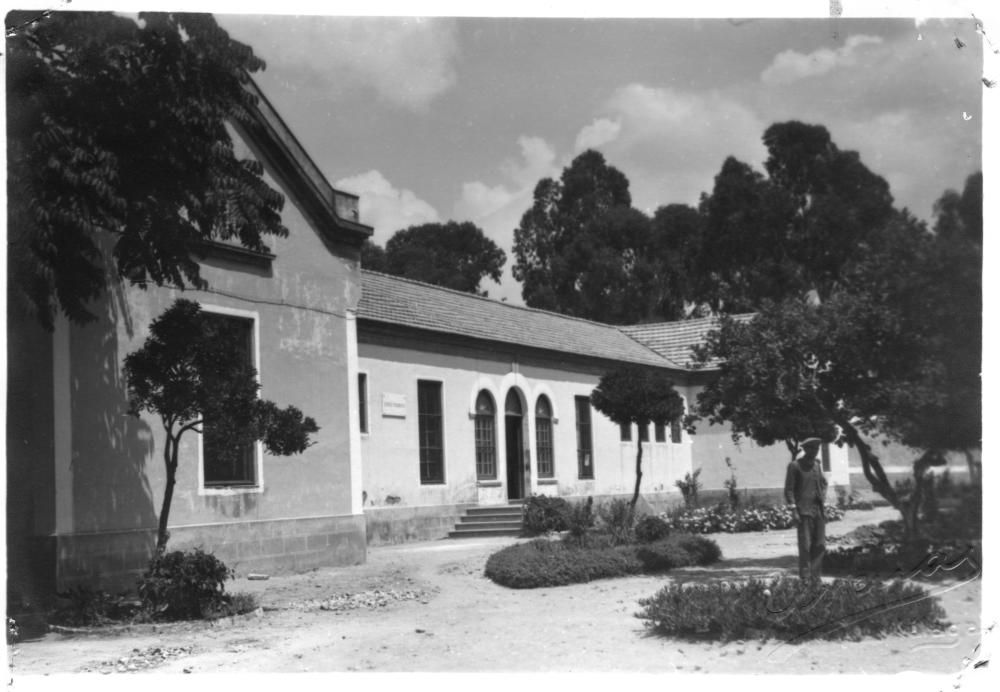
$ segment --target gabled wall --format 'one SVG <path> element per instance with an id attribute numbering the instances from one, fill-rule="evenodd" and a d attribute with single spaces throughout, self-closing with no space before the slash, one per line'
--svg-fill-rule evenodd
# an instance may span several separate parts
<path id="1" fill-rule="evenodd" d="M 299 570 L 323 564 L 350 564 L 365 561 L 364 521 L 360 509 L 357 451 L 352 452 L 350 391 L 353 366 L 349 354 L 355 343 L 353 314 L 360 296 L 359 241 L 333 228 L 316 228 L 315 219 L 304 216 L 297 190 L 274 178 L 265 158 L 269 184 L 287 193 L 282 218 L 290 237 L 265 239 L 275 257 L 252 256 L 242 249 L 210 248 L 200 260 L 208 291 L 132 286 L 112 278 L 106 298 L 93 306 L 99 321 L 78 327 L 60 320 L 52 336 L 19 325 L 11 343 L 31 342 L 11 351 L 10 372 L 33 373 L 31 385 L 10 390 L 20 407 L 36 384 L 43 395 L 27 401 L 26 415 L 11 420 L 30 439 L 20 446 L 8 439 L 9 467 L 32 470 L 28 484 L 37 489 L 50 476 L 51 493 L 34 492 L 31 507 L 16 513 L 18 530 L 30 532 L 30 542 L 48 539 L 59 588 L 78 582 L 110 589 L 131 587 L 151 554 L 165 481 L 162 423 L 155 416 L 130 417 L 122 368 L 124 356 L 142 346 L 152 321 L 180 297 L 198 301 L 205 310 L 233 312 L 254 319 L 256 359 L 263 396 L 283 406 L 293 404 L 317 421 L 320 428 L 313 445 L 302 454 L 284 458 L 261 454 L 257 488 L 208 489 L 200 482 L 200 434 L 185 434 L 170 517 L 171 549 L 202 546 L 239 570 Z"/>

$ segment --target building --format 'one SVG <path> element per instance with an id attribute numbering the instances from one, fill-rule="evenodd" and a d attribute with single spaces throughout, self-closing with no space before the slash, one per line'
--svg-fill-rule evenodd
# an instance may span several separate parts
<path id="1" fill-rule="evenodd" d="M 254 124 L 235 133 L 238 143 L 264 164 L 268 182 L 287 196 L 281 219 L 290 232 L 287 238 L 274 238 L 268 254 L 218 243 L 205 244 L 199 263 L 210 290 L 144 289 L 113 279 L 104 301 L 93 307 L 101 319 L 82 327 L 60 320 L 53 333 L 10 315 L 8 324 L 7 515 L 9 593 L 25 598 L 82 582 L 110 590 L 131 587 L 151 554 L 164 487 L 163 428 L 157 417 L 130 417 L 122 368 L 124 356 L 142 346 L 150 323 L 180 296 L 199 301 L 205 311 L 245 328 L 250 348 L 233 356 L 251 358 L 259 373 L 263 396 L 283 406 L 293 404 L 315 419 L 320 427 L 313 446 L 300 456 L 271 457 L 258 444 L 239 468 L 219 468 L 194 432 L 184 435 L 170 519 L 170 548 L 205 547 L 239 570 L 303 569 L 320 565 L 362 563 L 366 553 L 355 401 L 355 312 L 360 295 L 359 248 L 372 231 L 357 221 L 357 197 L 333 190 L 260 91 Z"/>
<path id="2" fill-rule="evenodd" d="M 789 456 L 784 446 L 761 448 L 748 441 L 735 445 L 728 427 L 699 424 L 693 436 L 676 425 L 643 430 L 621 428 L 593 409 L 588 398 L 603 373 L 621 362 L 668 371 L 680 395 L 692 403 L 714 368 L 694 369 L 689 362 L 690 350 L 715 324 L 709 319 L 621 328 L 497 301 L 397 277 L 362 270 L 362 295 L 358 310 L 358 377 L 364 510 L 371 544 L 445 536 L 469 506 L 501 504 L 537 493 L 571 498 L 631 496 L 635 480 L 636 445 L 641 438 L 644 448 L 642 492 L 647 508 L 661 509 L 683 501 L 675 482 L 699 469 L 706 500 L 723 499 L 725 482 L 734 474 L 745 495 L 771 500 L 780 499 Z M 825 445 L 822 461 L 834 485 L 848 484 L 846 450 Z"/>
<path id="3" fill-rule="evenodd" d="M 7 525 L 9 591 L 22 600 L 80 583 L 109 590 L 130 588 L 152 554 L 165 480 L 162 424 L 154 416 L 131 417 L 122 369 L 124 357 L 142 346 L 151 322 L 182 295 L 246 332 L 248 348 L 232 356 L 250 359 L 258 371 L 264 398 L 299 408 L 321 427 L 313 446 L 297 457 L 272 457 L 257 444 L 239 464 L 222 467 L 197 432 L 184 436 L 170 517 L 171 549 L 204 547 L 240 571 L 284 571 L 365 561 L 366 545 L 446 536 L 466 507 L 500 505 L 535 494 L 603 498 L 632 494 L 637 443 L 644 444 L 642 500 L 654 511 L 682 501 L 676 482 L 699 470 L 705 500 L 723 499 L 725 482 L 734 475 L 744 493 L 772 500 L 779 498 L 788 456 L 784 448 L 734 443 L 727 427 L 700 424 L 693 436 L 677 425 L 641 430 L 619 427 L 590 407 L 589 396 L 604 372 L 621 363 L 666 370 L 685 399 L 692 403 L 713 370 L 691 368 L 688 352 L 714 324 L 708 320 L 620 328 L 360 270 L 360 247 L 372 230 L 357 221 L 357 197 L 333 189 L 262 94 L 250 83 L 259 100 L 252 125 L 233 132 L 238 146 L 263 164 L 268 182 L 287 196 L 282 221 L 291 233 L 263 254 L 217 242 L 204 244 L 198 257 L 208 290 L 131 286 L 108 267 L 110 291 L 94 308 L 100 320 L 82 327 L 60 320 L 51 334 L 29 319 L 8 314 Z M 822 460 L 833 484 L 848 484 L 847 451 L 827 447 Z"/>

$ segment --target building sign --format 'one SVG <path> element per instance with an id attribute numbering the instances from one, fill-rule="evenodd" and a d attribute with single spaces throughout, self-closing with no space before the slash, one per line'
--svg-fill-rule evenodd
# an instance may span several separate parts
<path id="1" fill-rule="evenodd" d="M 406 396 L 402 394 L 386 393 L 382 393 L 382 415 L 385 417 L 397 417 L 406 418 Z"/>

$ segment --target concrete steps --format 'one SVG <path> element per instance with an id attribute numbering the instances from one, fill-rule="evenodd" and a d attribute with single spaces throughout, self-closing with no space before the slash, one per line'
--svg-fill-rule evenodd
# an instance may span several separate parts
<path id="1" fill-rule="evenodd" d="M 449 538 L 456 538 L 500 536 L 519 536 L 522 528 L 522 508 L 521 503 L 512 503 L 507 505 L 472 507 L 467 510 L 465 515 L 460 518 L 453 531 L 449 532 Z"/>

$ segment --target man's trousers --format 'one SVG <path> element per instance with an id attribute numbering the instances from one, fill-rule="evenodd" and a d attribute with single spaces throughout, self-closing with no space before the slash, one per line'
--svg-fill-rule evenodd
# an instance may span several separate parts
<path id="1" fill-rule="evenodd" d="M 801 580 L 818 580 L 821 574 L 822 562 L 825 551 L 825 518 L 822 514 L 818 516 L 801 516 L 798 526 L 799 575 Z"/>

